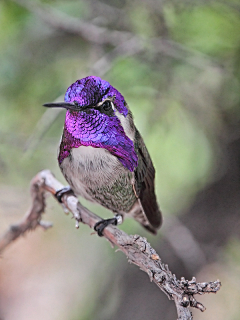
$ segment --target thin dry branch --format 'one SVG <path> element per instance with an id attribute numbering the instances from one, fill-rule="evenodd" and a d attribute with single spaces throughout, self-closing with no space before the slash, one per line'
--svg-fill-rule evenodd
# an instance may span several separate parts
<path id="1" fill-rule="evenodd" d="M 170 300 L 174 300 L 176 305 L 179 320 L 189 320 L 193 318 L 188 307 L 194 307 L 204 312 L 205 307 L 200 303 L 195 300 L 194 295 L 208 293 L 212 292 L 216 293 L 220 288 L 221 284 L 219 280 L 212 282 L 197 283 L 194 277 L 190 282 L 184 278 L 178 279 L 161 260 L 159 256 L 146 239 L 137 235 L 129 235 L 125 233 L 117 228 L 109 225 L 103 232 L 104 236 L 113 246 L 117 246 L 127 257 L 129 262 L 136 264 L 142 270 L 147 273 L 152 281 L 167 295 Z M 23 220 L 17 224 L 10 226 L 9 230 L 0 238 L 0 253 L 11 243 L 26 232 L 40 226 L 46 229 L 52 225 L 41 220 L 46 206 L 45 201 L 46 192 L 50 192 L 54 196 L 56 191 L 64 187 L 52 174 L 49 170 L 44 170 L 37 174 L 31 181 L 31 187 L 32 205 Z M 101 218 L 96 215 L 81 205 L 75 196 L 67 194 L 63 196 L 63 208 L 69 210 L 73 215 L 76 221 L 76 228 L 80 222 L 87 224 L 92 230 L 94 226 Z"/>

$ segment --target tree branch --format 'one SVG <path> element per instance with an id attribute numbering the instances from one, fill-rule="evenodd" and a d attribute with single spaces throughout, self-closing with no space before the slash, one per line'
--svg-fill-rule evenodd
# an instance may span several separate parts
<path id="1" fill-rule="evenodd" d="M 197 283 L 194 277 L 190 282 L 184 278 L 178 279 L 161 260 L 159 256 L 146 239 L 137 235 L 129 235 L 125 233 L 117 228 L 109 225 L 103 232 L 104 236 L 113 246 L 117 246 L 127 257 L 129 262 L 136 264 L 142 270 L 147 273 L 152 281 L 167 295 L 170 300 L 174 300 L 176 305 L 179 320 L 191 320 L 192 316 L 188 307 L 194 307 L 204 312 L 205 307 L 200 303 L 195 300 L 194 295 L 208 293 L 212 292 L 216 293 L 220 288 L 221 284 L 219 280 L 212 282 Z M 41 220 L 43 214 L 46 206 L 45 201 L 46 192 L 50 192 L 54 196 L 56 191 L 64 187 L 53 175 L 49 170 L 45 170 L 38 173 L 31 181 L 31 188 L 32 204 L 22 221 L 17 224 L 11 226 L 0 238 L 0 253 L 11 243 L 26 232 L 40 226 L 46 229 L 52 226 L 50 223 Z M 81 205 L 75 196 L 64 194 L 62 208 L 71 212 L 76 221 L 76 228 L 80 222 L 87 224 L 92 230 L 94 226 L 101 218 L 96 215 Z"/>

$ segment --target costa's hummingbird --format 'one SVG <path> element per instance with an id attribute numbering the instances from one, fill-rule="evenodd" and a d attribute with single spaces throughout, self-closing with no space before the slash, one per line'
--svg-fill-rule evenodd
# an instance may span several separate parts
<path id="1" fill-rule="evenodd" d="M 155 170 L 149 154 L 142 138 L 134 123 L 132 114 L 123 96 L 110 83 L 96 76 L 89 76 L 73 83 L 67 90 L 65 96 L 65 102 L 43 104 L 47 107 L 59 107 L 67 109 L 64 128 L 58 155 L 58 161 L 62 172 L 74 193 L 83 197 L 90 201 L 100 204 L 109 209 L 115 214 L 115 218 L 102 220 L 95 225 L 95 229 L 100 236 L 107 225 L 112 224 L 116 225 L 121 223 L 125 215 L 131 216 L 149 231 L 155 234 L 162 223 L 162 216 L 156 200 L 154 185 Z M 61 189 L 56 196 L 62 196 Z"/>

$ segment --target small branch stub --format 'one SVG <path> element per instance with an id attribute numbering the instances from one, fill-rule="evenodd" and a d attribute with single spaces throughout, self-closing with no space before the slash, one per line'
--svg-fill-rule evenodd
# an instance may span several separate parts
<path id="1" fill-rule="evenodd" d="M 129 262 L 133 263 L 149 275 L 151 281 L 155 283 L 168 297 L 170 300 L 174 300 L 175 302 L 179 320 L 191 320 L 192 316 L 189 307 L 194 307 L 204 312 L 205 307 L 200 303 L 195 300 L 194 295 L 198 294 L 215 293 L 219 290 L 221 285 L 220 281 L 197 283 L 194 277 L 189 281 L 184 278 L 178 279 L 161 260 L 159 256 L 146 239 L 138 235 L 129 235 L 113 226 L 109 226 L 103 230 L 103 235 L 113 246 L 117 246 L 127 257 Z M 11 243 L 26 232 L 40 226 L 45 230 L 51 227 L 51 223 L 40 220 L 45 209 L 45 198 L 46 192 L 50 193 L 55 197 L 56 192 L 64 187 L 53 175 L 49 170 L 45 170 L 38 173 L 31 181 L 31 188 L 32 204 L 25 216 L 19 223 L 11 226 L 0 238 L 0 253 Z M 94 226 L 101 218 L 96 215 L 83 206 L 79 202 L 76 196 L 72 194 L 65 194 L 62 198 L 62 206 L 64 211 L 68 210 L 73 216 L 76 221 L 76 228 L 78 228 L 80 222 L 87 224 L 92 230 Z"/>

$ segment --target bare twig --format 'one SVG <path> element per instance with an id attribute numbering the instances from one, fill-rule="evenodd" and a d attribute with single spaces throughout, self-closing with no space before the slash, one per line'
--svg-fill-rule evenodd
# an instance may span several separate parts
<path id="1" fill-rule="evenodd" d="M 219 280 L 213 282 L 197 283 L 195 277 L 190 281 L 184 279 L 178 280 L 176 277 L 162 261 L 157 253 L 150 245 L 145 238 L 135 235 L 128 235 L 122 231 L 112 226 L 108 226 L 103 233 L 105 238 L 113 245 L 117 246 L 127 257 L 130 262 L 136 264 L 142 270 L 147 273 L 152 281 L 167 295 L 169 299 L 174 300 L 176 305 L 179 320 L 189 320 L 193 318 L 188 307 L 194 307 L 204 312 L 205 307 L 200 303 L 195 300 L 194 295 L 214 292 L 216 293 L 220 288 L 221 284 Z M 40 221 L 45 209 L 45 197 L 46 191 L 54 195 L 58 190 L 64 187 L 52 174 L 49 170 L 44 170 L 37 174 L 31 182 L 32 205 L 25 217 L 21 222 L 10 227 L 8 231 L 0 238 L 0 252 L 2 252 L 11 242 L 30 230 L 40 226 L 46 229 L 52 226 L 48 223 Z M 87 224 L 91 229 L 101 218 L 91 212 L 80 204 L 75 196 L 67 194 L 63 196 L 63 205 L 65 210 L 67 209 L 71 212 L 76 221 L 76 228 L 80 222 Z"/>

